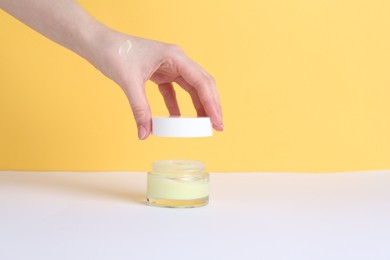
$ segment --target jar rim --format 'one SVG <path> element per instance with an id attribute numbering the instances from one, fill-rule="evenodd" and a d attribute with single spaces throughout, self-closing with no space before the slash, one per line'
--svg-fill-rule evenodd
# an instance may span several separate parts
<path id="1" fill-rule="evenodd" d="M 190 173 L 197 173 L 202 172 L 205 170 L 205 166 L 203 162 L 199 161 L 191 160 L 157 160 L 159 161 L 154 161 L 152 164 L 152 168 L 154 172 L 169 173 L 177 173 L 181 174 Z"/>

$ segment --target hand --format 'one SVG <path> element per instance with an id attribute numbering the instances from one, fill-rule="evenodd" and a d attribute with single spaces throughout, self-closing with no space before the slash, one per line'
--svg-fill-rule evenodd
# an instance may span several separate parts
<path id="1" fill-rule="evenodd" d="M 222 115 L 220 103 L 214 80 L 208 73 L 186 56 L 182 50 L 177 46 L 130 36 L 117 32 L 98 22 L 73 0 L 38 0 L 32 1 L 28 0 L 8 1 L 0 0 L 0 8 L 4 10 L 50 39 L 73 51 L 88 60 L 104 74 L 116 82 L 123 89 L 129 100 L 138 129 L 138 135 L 140 139 L 146 139 L 151 131 L 151 111 L 145 93 L 145 82 L 151 80 L 157 84 L 170 114 L 178 117 L 180 113 L 172 83 L 177 83 L 190 94 L 198 116 L 209 116 L 215 130 L 223 130 Z M 121 55 L 119 51 L 129 40 L 132 44 L 131 49 L 125 48 Z"/>
<path id="2" fill-rule="evenodd" d="M 195 108 L 198 116 L 209 116 L 215 130 L 222 131 L 223 129 L 221 106 L 214 79 L 202 68 L 185 55 L 185 54 L 178 46 L 145 39 L 134 37 L 111 31 L 104 36 L 104 40 L 99 42 L 91 52 L 89 59 L 101 72 L 114 81 L 121 87 L 127 96 L 138 128 L 138 135 L 139 139 L 146 139 L 149 135 L 151 131 L 151 111 L 145 93 L 145 85 L 146 81 L 150 80 L 157 84 L 165 102 L 167 108 L 171 116 L 180 116 L 180 112 L 177 101 L 173 83 L 176 83 L 189 93 Z"/>

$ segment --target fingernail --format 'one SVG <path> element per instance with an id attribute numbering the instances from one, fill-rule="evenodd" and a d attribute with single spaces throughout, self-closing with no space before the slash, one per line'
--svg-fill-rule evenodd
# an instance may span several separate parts
<path id="1" fill-rule="evenodd" d="M 146 131 L 145 127 L 141 126 L 139 126 L 138 133 L 138 137 L 140 140 L 144 140 L 145 139 L 147 135 L 147 131 Z"/>

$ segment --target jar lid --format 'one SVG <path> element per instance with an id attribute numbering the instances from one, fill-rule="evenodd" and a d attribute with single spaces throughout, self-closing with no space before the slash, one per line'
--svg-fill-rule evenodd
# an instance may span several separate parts
<path id="1" fill-rule="evenodd" d="M 152 136 L 169 137 L 207 137 L 213 135 L 211 121 L 209 117 L 152 117 Z"/>

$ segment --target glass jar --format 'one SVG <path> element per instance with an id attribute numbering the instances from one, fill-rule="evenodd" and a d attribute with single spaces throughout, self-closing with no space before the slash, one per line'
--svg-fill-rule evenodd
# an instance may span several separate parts
<path id="1" fill-rule="evenodd" d="M 153 162 L 152 167 L 152 171 L 148 173 L 147 180 L 147 203 L 152 206 L 180 208 L 189 207 L 198 207 L 207 205 L 209 200 L 209 174 L 205 171 L 205 167 L 202 162 L 189 160 L 163 160 Z"/>

